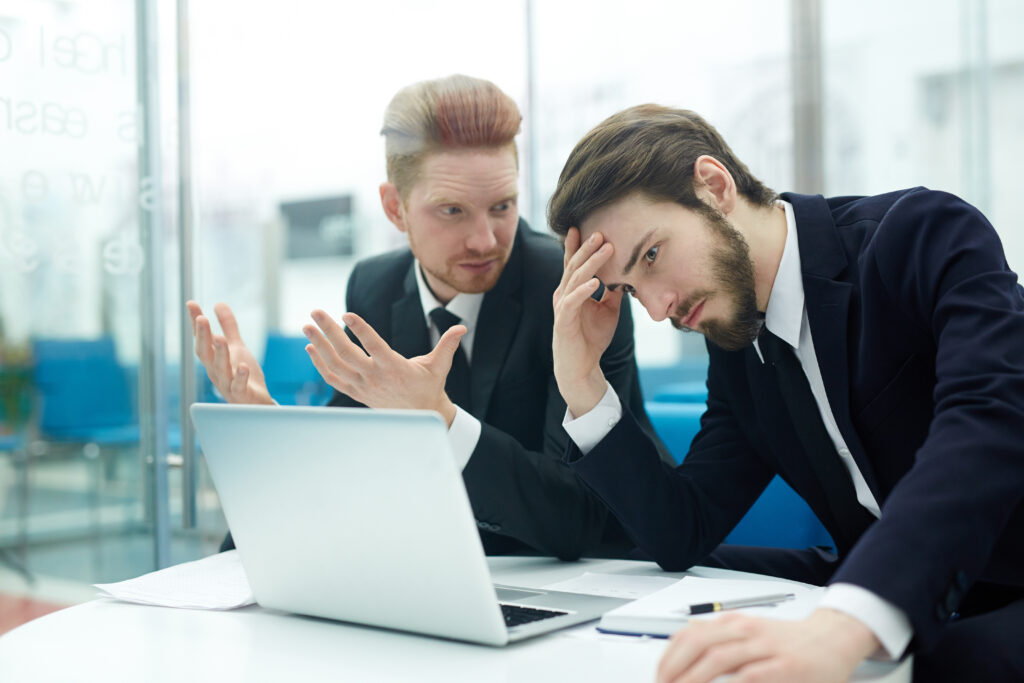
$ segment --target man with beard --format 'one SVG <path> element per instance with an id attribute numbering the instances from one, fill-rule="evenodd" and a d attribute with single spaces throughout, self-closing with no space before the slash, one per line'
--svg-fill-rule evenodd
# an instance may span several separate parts
<path id="1" fill-rule="evenodd" d="M 518 159 L 514 140 L 522 120 L 514 101 L 492 83 L 463 75 L 410 85 L 396 94 L 386 110 L 382 133 L 385 138 L 388 181 L 379 186 L 382 205 L 389 220 L 408 237 L 410 247 L 370 258 L 356 265 L 348 283 L 343 327 L 320 309 L 311 314 L 316 325 L 305 326 L 311 360 L 336 393 L 330 405 L 433 409 L 445 419 L 487 554 L 540 553 L 562 558 L 627 555 L 633 545 L 605 506 L 561 459 L 568 438 L 561 426 L 565 408 L 552 376 L 551 333 L 553 321 L 551 297 L 562 273 L 562 250 L 554 238 L 533 232 L 517 214 Z M 198 355 L 215 386 L 232 403 L 273 403 L 257 361 L 241 339 L 233 314 L 224 303 L 215 308 L 224 336 L 215 335 L 197 303 L 189 302 Z M 650 432 L 638 384 L 631 317 L 625 308 L 615 319 L 613 338 L 600 363 L 609 380 Z M 234 547 L 229 536 L 222 548 Z"/>
<path id="2" fill-rule="evenodd" d="M 550 224 L 566 240 L 565 271 L 555 296 L 554 373 L 568 407 L 565 426 L 574 442 L 567 456 L 573 467 L 610 507 L 640 547 L 668 570 L 685 570 L 715 548 L 777 473 L 802 495 L 836 540 L 836 553 L 783 551 L 733 558 L 735 567 L 828 585 L 817 610 L 802 622 L 773 622 L 734 614 L 675 634 L 659 666 L 659 680 L 706 681 L 731 672 L 743 680 L 844 681 L 864 657 L 898 657 L 914 651 L 916 680 L 1020 680 L 1024 673 L 1020 633 L 1024 632 L 1024 446 L 1019 434 L 1024 414 L 1024 298 L 992 226 L 974 207 L 948 194 L 918 188 L 872 197 L 777 195 L 756 179 L 709 124 L 692 112 L 645 104 L 616 114 L 588 133 L 569 156 L 549 208 Z M 611 338 L 624 293 L 637 297 L 653 318 L 705 334 L 710 355 L 707 411 L 684 464 L 674 469 L 663 464 L 599 369 L 598 358 Z M 599 302 L 592 297 L 602 281 L 606 288 Z"/>

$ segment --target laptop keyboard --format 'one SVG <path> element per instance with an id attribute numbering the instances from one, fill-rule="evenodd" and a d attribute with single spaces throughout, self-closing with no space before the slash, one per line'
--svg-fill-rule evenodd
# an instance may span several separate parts
<path id="1" fill-rule="evenodd" d="M 519 605 L 501 603 L 500 606 L 502 610 L 506 626 L 510 628 L 516 626 L 557 616 L 568 614 L 568 612 L 555 610 L 532 608 Z"/>

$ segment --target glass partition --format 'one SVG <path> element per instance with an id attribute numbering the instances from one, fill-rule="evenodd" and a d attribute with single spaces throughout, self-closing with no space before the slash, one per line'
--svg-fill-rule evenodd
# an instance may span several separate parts
<path id="1" fill-rule="evenodd" d="M 991 219 L 1004 243 L 1009 263 L 1019 273 L 1024 266 L 1024 232 L 1020 228 L 1024 215 L 1017 197 L 1016 182 L 1024 141 L 1021 113 L 1024 109 L 1024 6 L 1011 0 L 949 0 L 890 3 L 877 0 L 852 4 L 834 0 L 823 3 L 822 11 L 826 189 L 828 193 L 869 194 L 922 185 L 956 194 L 979 207 Z"/>
<path id="2" fill-rule="evenodd" d="M 171 562 L 171 544 L 178 558 L 195 556 L 204 545 L 198 532 L 169 534 L 168 455 L 181 444 L 177 413 L 179 315 L 166 313 L 165 292 L 176 295 L 177 237 L 173 227 L 173 176 L 162 173 L 164 145 L 173 147 L 174 74 L 160 78 L 159 61 L 173 66 L 173 5 L 167 4 L 170 59 L 158 60 L 156 3 L 114 1 L 75 3 L 24 0 L 0 7 L 0 548 L 4 564 L 27 577 L 47 576 L 86 582 L 119 580 Z M 224 527 L 222 519 L 205 546 L 214 548 Z M 163 89 L 167 111 L 159 109 Z"/>

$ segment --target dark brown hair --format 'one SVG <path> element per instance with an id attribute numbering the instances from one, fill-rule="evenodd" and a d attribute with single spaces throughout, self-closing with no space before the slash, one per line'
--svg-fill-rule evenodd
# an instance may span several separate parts
<path id="1" fill-rule="evenodd" d="M 400 90 L 393 98 L 386 109 L 381 134 L 385 136 L 385 143 L 388 178 L 404 197 L 415 181 L 424 158 L 430 153 L 444 149 L 499 148 L 510 144 L 515 154 L 514 136 L 519 132 L 522 117 L 514 101 L 490 81 L 462 75 L 453 75 L 445 78 L 416 83 Z"/>
<path id="2" fill-rule="evenodd" d="M 757 206 L 771 206 L 777 197 L 776 193 L 763 185 L 735 155 L 717 131 L 695 112 L 651 104 L 629 108 L 611 116 L 585 135 L 569 156 L 548 207 L 548 220 L 553 232 L 562 236 L 597 210 L 635 192 L 640 192 L 653 199 L 672 201 L 703 214 L 716 213 L 697 196 L 693 168 L 698 157 L 707 154 L 722 163 L 731 174 L 741 196 Z"/>

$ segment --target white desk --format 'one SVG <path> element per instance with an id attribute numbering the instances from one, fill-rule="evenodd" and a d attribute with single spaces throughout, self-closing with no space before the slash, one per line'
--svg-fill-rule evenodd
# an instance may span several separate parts
<path id="1" fill-rule="evenodd" d="M 140 606 L 101 598 L 42 617 L 0 637 L 0 680 L 5 682 L 42 681 L 152 682 L 167 681 L 389 681 L 527 681 L 531 683 L 582 681 L 651 681 L 665 644 L 664 640 L 598 634 L 591 623 L 497 649 L 280 613 L 255 606 L 223 613 Z M 651 563 L 615 560 L 588 560 L 569 564 L 546 558 L 501 557 L 488 559 L 496 582 L 538 587 L 590 572 L 667 575 Z M 910 665 L 868 664 L 858 670 L 858 680 L 910 681 Z M 756 578 L 752 575 L 697 567 L 688 574 L 703 576 Z"/>

